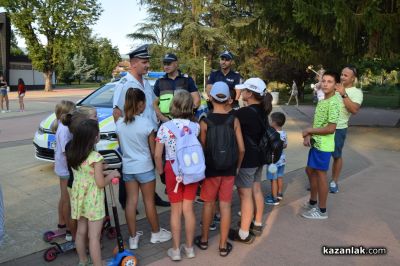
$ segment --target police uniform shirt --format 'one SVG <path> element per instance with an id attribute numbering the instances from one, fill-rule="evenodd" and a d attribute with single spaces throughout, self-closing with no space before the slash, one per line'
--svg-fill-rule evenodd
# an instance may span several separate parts
<path id="1" fill-rule="evenodd" d="M 174 79 L 169 78 L 167 73 L 161 78 L 157 80 L 154 86 L 154 94 L 158 97 L 164 93 L 173 93 L 175 90 L 182 89 L 186 90 L 191 93 L 194 92 L 198 92 L 198 90 L 193 79 L 186 74 L 182 74 L 179 70 L 179 72 L 178 76 Z"/>
<path id="2" fill-rule="evenodd" d="M 125 97 L 126 93 L 129 88 L 138 88 L 142 90 L 145 94 L 146 100 L 146 107 L 142 115 L 150 120 L 154 127 L 154 131 L 158 129 L 158 122 L 155 111 L 153 105 L 154 99 L 155 101 L 155 96 L 152 88 L 149 82 L 145 79 L 143 79 L 143 85 L 137 80 L 128 72 L 127 75 L 122 79 L 120 81 L 115 89 L 114 94 L 115 99 L 114 100 L 114 107 L 118 107 L 122 112 L 124 116 L 124 111 Z"/>
<path id="3" fill-rule="evenodd" d="M 230 89 L 234 89 L 235 86 L 242 83 L 242 79 L 239 73 L 231 70 L 225 76 L 221 70 L 216 70 L 218 71 L 212 71 L 207 82 L 207 84 L 213 84 L 216 82 L 221 81 L 226 82 Z"/>

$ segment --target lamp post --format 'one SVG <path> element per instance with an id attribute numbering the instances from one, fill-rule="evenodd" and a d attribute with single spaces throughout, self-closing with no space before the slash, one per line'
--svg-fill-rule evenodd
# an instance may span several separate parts
<path id="1" fill-rule="evenodd" d="M 206 84 L 206 58 L 204 55 L 203 60 L 203 91 L 205 94 Z"/>

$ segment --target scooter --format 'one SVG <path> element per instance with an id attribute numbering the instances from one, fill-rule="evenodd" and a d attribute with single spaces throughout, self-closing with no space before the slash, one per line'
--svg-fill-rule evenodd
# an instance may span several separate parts
<path id="1" fill-rule="evenodd" d="M 55 230 L 46 231 L 43 235 L 43 240 L 46 242 L 51 242 L 53 239 L 58 238 L 64 238 L 66 235 L 66 228 L 59 228 Z"/>
<path id="2" fill-rule="evenodd" d="M 53 247 L 49 248 L 44 252 L 43 257 L 45 261 L 50 262 L 56 259 L 58 255 L 66 252 L 75 249 L 75 242 L 73 241 L 70 241 L 59 244 L 55 242 L 51 242 L 51 245 L 52 243 Z"/>
<path id="3" fill-rule="evenodd" d="M 107 261 L 107 266 L 136 266 L 138 262 L 136 257 L 132 251 L 125 250 L 123 239 L 121 234 L 119 221 L 116 204 L 113 187 L 110 184 L 110 192 L 112 205 L 112 209 L 113 213 L 116 232 L 117 238 L 117 247 L 114 251 L 113 257 Z M 115 185 L 119 183 L 119 178 L 114 178 L 111 183 Z"/>

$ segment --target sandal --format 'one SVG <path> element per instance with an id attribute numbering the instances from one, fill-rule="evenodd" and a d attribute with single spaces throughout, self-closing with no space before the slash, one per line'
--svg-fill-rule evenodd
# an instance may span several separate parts
<path id="1" fill-rule="evenodd" d="M 223 248 L 219 247 L 220 256 L 223 257 L 225 257 L 229 255 L 233 248 L 232 244 L 228 242 L 226 244 L 226 248 Z"/>
<path id="2" fill-rule="evenodd" d="M 195 236 L 194 242 L 197 247 L 202 250 L 207 250 L 208 248 L 208 241 L 202 242 L 201 240 L 201 236 L 197 236 L 196 238 Z"/>

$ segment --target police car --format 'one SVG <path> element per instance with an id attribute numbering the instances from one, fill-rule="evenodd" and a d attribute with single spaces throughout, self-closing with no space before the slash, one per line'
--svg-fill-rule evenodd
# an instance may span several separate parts
<path id="1" fill-rule="evenodd" d="M 100 133 L 100 140 L 96 146 L 97 151 L 102 155 L 111 168 L 119 168 L 121 165 L 121 156 L 115 131 L 115 125 L 112 114 L 113 100 L 114 90 L 118 81 L 110 82 L 96 90 L 83 99 L 77 102 L 77 107 L 82 106 L 92 106 L 96 108 L 99 123 Z M 56 119 L 55 112 L 42 121 L 41 122 L 38 129 L 35 134 L 33 141 L 36 150 L 35 157 L 40 160 L 54 162 L 55 135 L 51 130 L 51 126 Z M 148 76 L 146 77 L 153 88 L 156 80 L 165 74 L 164 72 L 149 72 Z M 196 118 L 203 119 L 208 111 L 207 106 L 203 99 L 202 103 L 196 113 Z"/>

